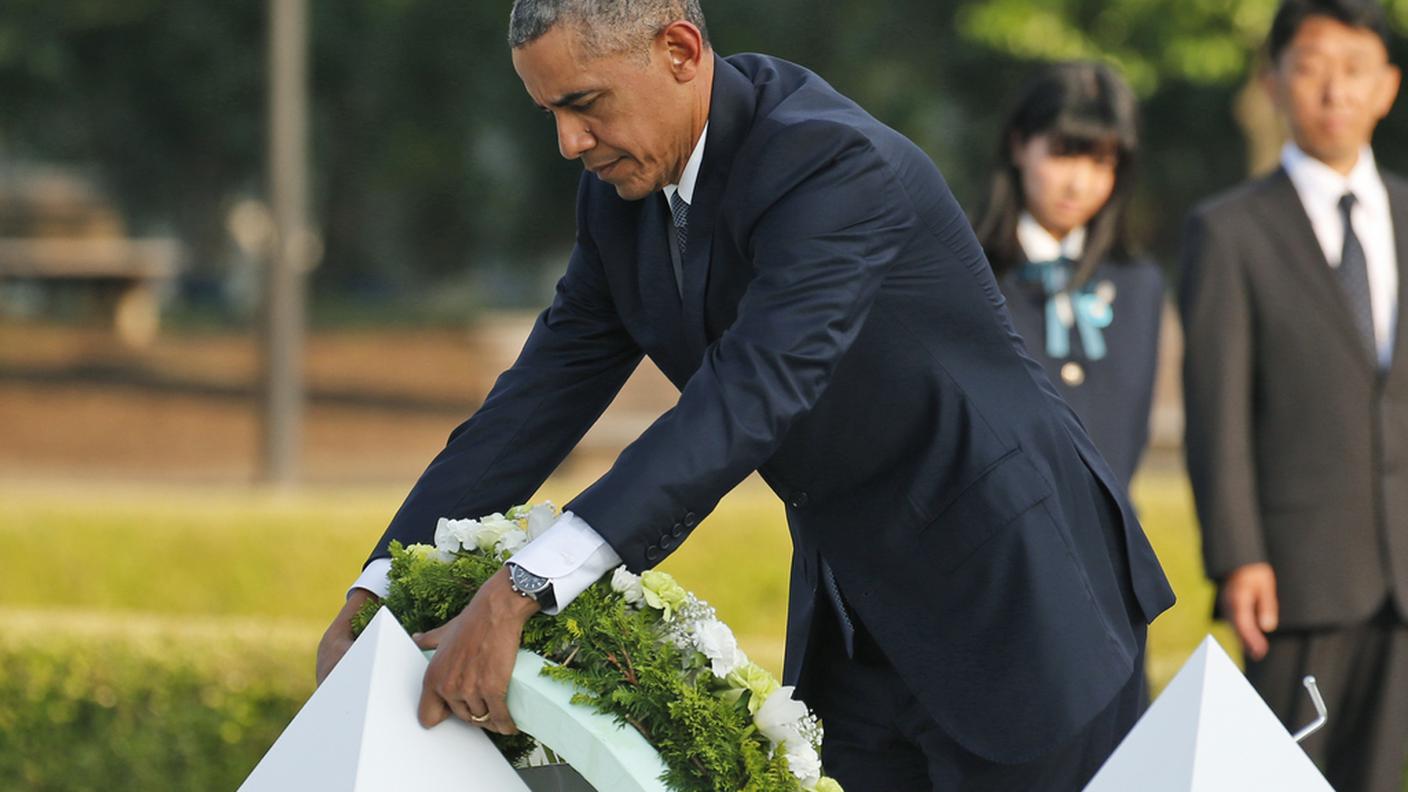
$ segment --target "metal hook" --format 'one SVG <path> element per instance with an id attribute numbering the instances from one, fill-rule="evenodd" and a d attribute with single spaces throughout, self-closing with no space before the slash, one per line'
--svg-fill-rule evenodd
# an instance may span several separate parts
<path id="1" fill-rule="evenodd" d="M 1309 693 L 1318 715 L 1316 719 L 1293 735 L 1293 739 L 1299 744 L 1306 738 L 1323 727 L 1327 721 L 1328 717 L 1327 708 L 1319 691 L 1314 675 L 1306 675 L 1303 680 L 1303 684 Z"/>

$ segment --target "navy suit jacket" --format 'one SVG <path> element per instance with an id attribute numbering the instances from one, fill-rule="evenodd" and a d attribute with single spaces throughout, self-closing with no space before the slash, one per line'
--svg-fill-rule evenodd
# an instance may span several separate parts
<path id="1" fill-rule="evenodd" d="M 788 628 L 787 680 L 802 676 L 817 594 L 819 557 L 826 557 L 853 608 L 934 719 L 962 745 L 991 759 L 1014 761 L 1044 753 L 1080 729 L 1130 677 L 1138 647 L 1131 620 L 1151 621 L 1173 597 L 1119 485 L 1034 361 L 1022 354 L 980 246 L 937 169 L 921 151 L 802 67 L 758 54 L 717 58 L 706 148 L 690 212 L 682 299 L 677 291 L 667 246 L 667 209 L 660 194 L 628 202 L 590 174 L 580 181 L 576 246 L 551 306 L 542 314 L 516 363 L 501 376 L 482 408 L 454 432 L 397 514 L 374 556 L 384 556 L 390 540 L 429 542 L 438 517 L 487 513 L 529 498 L 605 408 L 644 354 L 681 390 L 680 401 L 624 450 L 610 471 L 567 506 L 594 527 L 633 571 L 651 567 L 680 545 L 720 498 L 755 469 L 786 502 L 794 549 Z M 1105 513 L 1124 553 L 1112 560 L 1099 525 L 1071 515 Z M 1092 476 L 1107 496 L 1091 504 Z"/>

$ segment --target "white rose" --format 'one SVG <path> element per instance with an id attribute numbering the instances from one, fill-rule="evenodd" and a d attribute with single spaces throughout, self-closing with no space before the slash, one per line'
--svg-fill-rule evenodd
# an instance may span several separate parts
<path id="1" fill-rule="evenodd" d="M 783 686 L 772 692 L 754 715 L 754 724 L 776 747 L 791 742 L 806 743 L 800 736 L 799 728 L 800 722 L 809 715 L 805 704 L 790 698 L 795 686 Z"/>
<path id="2" fill-rule="evenodd" d="M 789 740 L 785 745 L 785 754 L 789 769 L 800 781 L 803 789 L 813 789 L 820 779 L 822 769 L 820 760 L 814 747 L 804 739 Z"/>
<path id="3" fill-rule="evenodd" d="M 509 520 L 499 513 L 494 513 L 479 520 L 479 530 L 474 538 L 480 550 L 487 552 L 494 551 L 501 543 L 502 537 L 510 531 L 518 530 L 515 522 Z"/>
<path id="4" fill-rule="evenodd" d="M 746 655 L 739 649 L 735 636 L 725 624 L 715 618 L 696 624 L 693 629 L 693 635 L 696 648 L 709 658 L 714 675 L 722 679 L 748 662 Z"/>
<path id="5" fill-rule="evenodd" d="M 478 521 L 467 519 L 455 519 L 441 518 L 437 523 L 437 527 L 435 535 L 435 547 L 444 554 L 453 554 L 462 548 L 472 550 L 475 546 L 475 537 L 479 528 Z"/>
<path id="6" fill-rule="evenodd" d="M 557 519 L 556 509 L 551 502 L 544 502 L 533 507 L 526 516 L 527 532 L 530 538 L 535 539 L 542 535 Z"/>
<path id="7" fill-rule="evenodd" d="M 614 570 L 611 581 L 611 586 L 614 591 L 621 593 L 628 604 L 639 608 L 645 599 L 639 576 L 630 572 L 623 564 Z"/>
<path id="8" fill-rule="evenodd" d="M 514 527 L 513 529 L 506 531 L 500 536 L 495 547 L 496 551 L 501 554 L 510 554 L 515 553 L 529 542 L 529 537 L 527 533 L 522 530 Z"/>

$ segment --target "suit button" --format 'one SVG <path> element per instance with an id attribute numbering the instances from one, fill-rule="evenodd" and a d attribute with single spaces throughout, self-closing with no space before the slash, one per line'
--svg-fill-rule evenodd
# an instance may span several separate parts
<path id="1" fill-rule="evenodd" d="M 682 521 L 684 526 L 691 529 L 697 525 L 697 518 L 694 512 L 687 512 L 684 516 Z"/>
<path id="2" fill-rule="evenodd" d="M 1078 387 L 1084 383 L 1086 375 L 1083 367 L 1078 363 L 1071 361 L 1064 364 L 1060 370 L 1061 378 L 1066 385 L 1073 388 Z"/>
<path id="3" fill-rule="evenodd" d="M 648 561 L 654 562 L 659 560 L 662 556 L 661 549 L 654 545 L 646 547 L 645 556 Z"/>
<path id="4" fill-rule="evenodd" d="M 809 495 L 805 492 L 799 492 L 794 494 L 788 504 L 793 508 L 798 509 L 804 508 L 809 503 Z"/>
<path id="5" fill-rule="evenodd" d="M 659 547 L 663 550 L 669 550 L 675 545 L 674 541 L 670 536 L 666 535 L 661 537 L 659 543 Z"/>
<path id="6" fill-rule="evenodd" d="M 672 536 L 677 538 L 682 536 L 685 531 L 685 525 L 681 523 L 678 523 L 673 526 L 672 532 Z"/>

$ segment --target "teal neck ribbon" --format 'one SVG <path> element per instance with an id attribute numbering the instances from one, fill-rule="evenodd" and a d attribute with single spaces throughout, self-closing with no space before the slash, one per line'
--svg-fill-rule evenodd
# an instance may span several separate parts
<path id="1" fill-rule="evenodd" d="M 1112 300 L 1096 291 L 1093 281 L 1089 281 L 1076 291 L 1070 288 L 1075 266 L 1070 258 L 1063 256 L 1053 260 L 1025 263 L 1017 273 L 1022 282 L 1040 284 L 1046 297 L 1045 310 L 1046 354 L 1053 359 L 1065 359 L 1071 356 L 1070 334 L 1073 329 L 1079 333 L 1084 357 L 1092 361 L 1104 359 L 1107 351 L 1102 331 L 1111 324 L 1113 317 Z"/>

